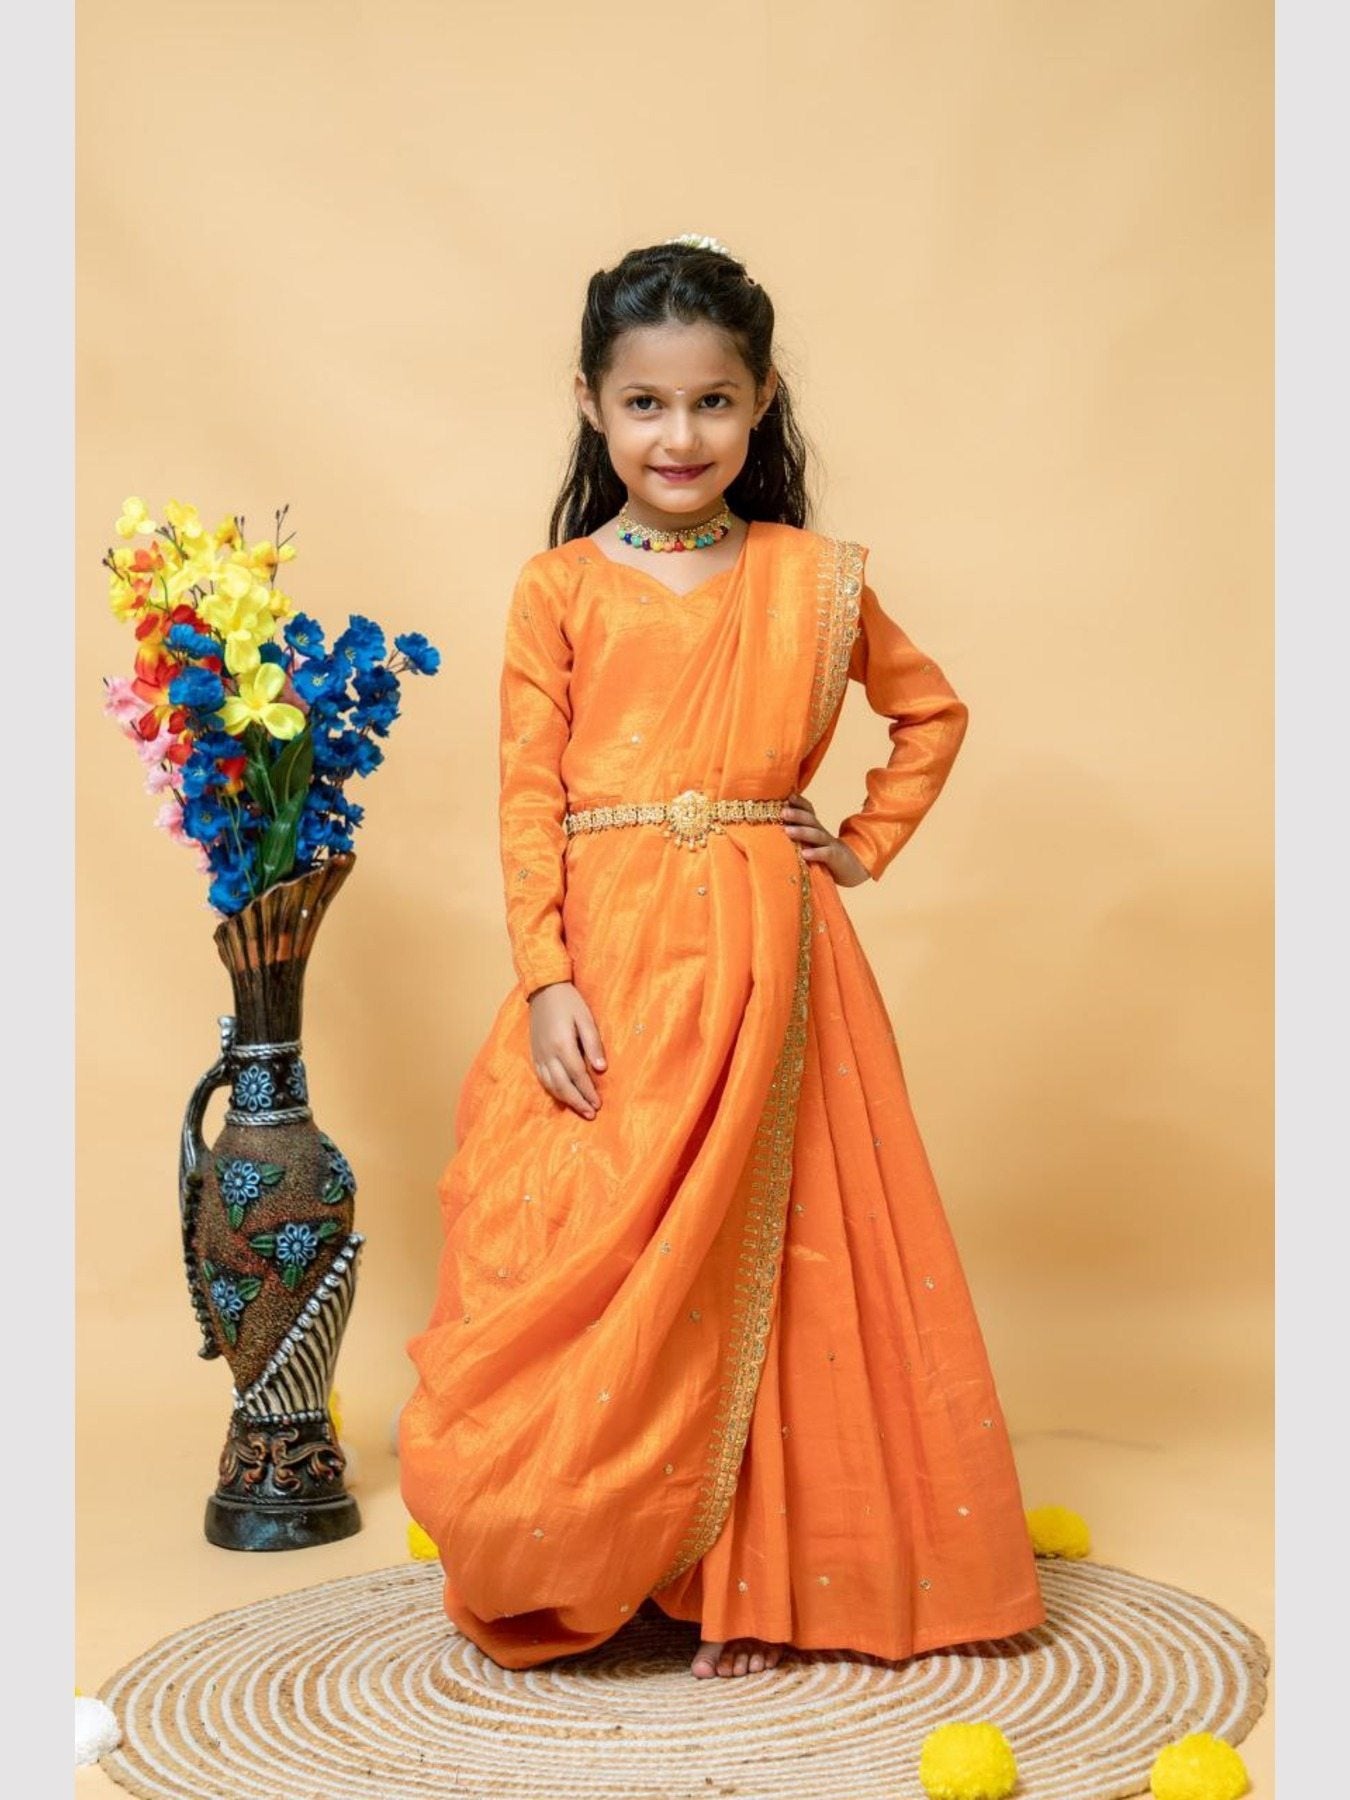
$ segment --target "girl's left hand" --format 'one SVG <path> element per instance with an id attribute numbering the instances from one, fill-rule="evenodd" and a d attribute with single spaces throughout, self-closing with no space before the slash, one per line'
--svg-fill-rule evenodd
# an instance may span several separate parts
<path id="1" fill-rule="evenodd" d="M 783 806 L 782 819 L 789 836 L 799 843 L 805 860 L 824 864 L 838 886 L 850 887 L 871 879 L 870 873 L 849 846 L 829 832 L 820 822 L 811 801 L 795 790 Z"/>

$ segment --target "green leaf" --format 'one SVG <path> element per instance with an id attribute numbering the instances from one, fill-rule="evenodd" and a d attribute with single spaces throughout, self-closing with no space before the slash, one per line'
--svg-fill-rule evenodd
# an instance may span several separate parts
<path id="1" fill-rule="evenodd" d="M 209 1260 L 204 1260 L 202 1264 L 203 1273 L 208 1281 L 214 1280 L 217 1271 L 216 1266 Z"/>
<path id="2" fill-rule="evenodd" d="M 282 1180 L 286 1172 L 283 1166 L 269 1164 L 260 1165 L 259 1173 L 264 1186 L 273 1186 Z"/>
<path id="3" fill-rule="evenodd" d="M 345 1195 L 346 1190 L 342 1183 L 333 1177 L 326 1185 L 321 1196 L 323 1203 L 332 1205 L 341 1202 Z"/>
<path id="4" fill-rule="evenodd" d="M 236 1229 L 242 1224 L 244 1216 L 244 1207 L 235 1202 L 228 1207 L 228 1218 L 230 1226 Z"/>
<path id="5" fill-rule="evenodd" d="M 304 792 L 279 806 L 276 818 L 268 827 L 261 841 L 259 852 L 263 885 L 269 887 L 284 878 L 291 870 L 295 861 L 295 843 L 299 820 L 305 797 Z"/>
<path id="6" fill-rule="evenodd" d="M 224 1317 L 221 1321 L 221 1329 L 228 1343 L 232 1346 L 237 1343 L 238 1335 L 237 1329 L 233 1321 Z"/>
<path id="7" fill-rule="evenodd" d="M 246 764 L 243 775 L 246 788 L 261 811 L 269 815 L 275 814 L 276 804 L 272 786 L 268 772 L 264 764 L 250 757 Z"/>
<path id="8" fill-rule="evenodd" d="M 274 1256 L 276 1247 L 276 1237 L 274 1233 L 262 1233 L 250 1237 L 249 1242 L 252 1248 L 264 1256 Z"/>
<path id="9" fill-rule="evenodd" d="M 316 1228 L 318 1237 L 322 1240 L 327 1240 L 336 1234 L 341 1228 L 338 1221 L 329 1219 L 322 1222 Z"/>
<path id="10" fill-rule="evenodd" d="M 253 1300 L 260 1293 L 262 1285 L 261 1280 L 254 1276 L 247 1276 L 240 1279 L 237 1284 L 238 1291 L 245 1302 Z"/>
<path id="11" fill-rule="evenodd" d="M 312 731 L 307 725 L 297 736 L 289 741 L 277 757 L 272 770 L 273 785 L 277 796 L 278 811 L 299 799 L 302 803 L 309 787 L 313 768 L 314 744 Z"/>
<path id="12" fill-rule="evenodd" d="M 218 1180 L 223 1180 L 225 1171 L 225 1163 L 219 1159 L 215 1159 L 214 1164 L 215 1170 Z"/>
<path id="13" fill-rule="evenodd" d="M 283 1281 L 286 1287 L 292 1291 L 298 1287 L 303 1272 L 300 1263 L 288 1263 L 283 1270 Z"/>

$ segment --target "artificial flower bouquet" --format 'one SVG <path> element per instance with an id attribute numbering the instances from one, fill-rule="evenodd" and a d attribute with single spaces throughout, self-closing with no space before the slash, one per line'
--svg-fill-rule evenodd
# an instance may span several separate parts
<path id="1" fill-rule="evenodd" d="M 195 848 L 200 869 L 211 876 L 207 902 L 228 917 L 284 878 L 309 872 L 329 856 L 350 850 L 365 809 L 347 797 L 344 786 L 353 775 L 368 776 L 384 759 L 382 744 L 400 710 L 401 674 L 435 674 L 441 654 L 420 632 L 398 635 L 391 658 L 380 626 L 355 614 L 328 650 L 321 625 L 297 609 L 277 584 L 278 568 L 296 556 L 292 536 L 282 536 L 288 506 L 276 513 L 274 538 L 249 543 L 241 515 L 206 530 L 195 507 L 170 500 L 158 525 L 140 498 L 127 498 L 114 528 L 120 538 L 150 541 L 111 547 L 105 555 L 113 612 L 134 625 L 137 647 L 133 676 L 105 678 L 105 711 L 120 723 L 145 764 L 147 790 L 162 798 L 156 823 Z"/>

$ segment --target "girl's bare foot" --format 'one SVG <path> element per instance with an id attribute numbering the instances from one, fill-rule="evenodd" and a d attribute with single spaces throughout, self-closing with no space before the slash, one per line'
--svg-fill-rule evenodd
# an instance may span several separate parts
<path id="1" fill-rule="evenodd" d="M 737 1676 L 772 1668 L 780 1661 L 783 1648 L 782 1644 L 768 1643 L 753 1637 L 739 1637 L 724 1641 L 702 1641 L 690 1667 L 697 1679 L 713 1676 Z"/>

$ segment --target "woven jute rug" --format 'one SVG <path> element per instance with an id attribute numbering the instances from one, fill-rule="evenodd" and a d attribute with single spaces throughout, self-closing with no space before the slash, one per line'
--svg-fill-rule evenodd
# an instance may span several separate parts
<path id="1" fill-rule="evenodd" d="M 137 1795 L 188 1800 L 686 1800 L 732 1795 L 751 1800 L 923 1800 L 916 1768 L 925 1733 L 946 1720 L 993 1721 L 1006 1734 L 1019 1766 L 1016 1800 L 1110 1800 L 1147 1791 L 1149 1767 L 1161 1746 L 1197 1729 L 1240 1743 L 1262 1710 L 1269 1659 L 1263 1641 L 1226 1610 L 1186 1592 L 1095 1561 L 1038 1561 L 1048 1621 L 1033 1631 L 890 1663 L 845 1651 L 788 1651 L 776 1669 L 742 1677 L 697 1679 L 689 1671 L 697 1627 L 643 1612 L 599 1649 L 517 1673 L 501 1669 L 451 1627 L 442 1609 L 440 1565 L 414 1563 L 304 1589 L 205 1620 L 161 1640 L 98 1690 L 123 1727 L 123 1744 L 100 1760 L 111 1779 Z"/>

